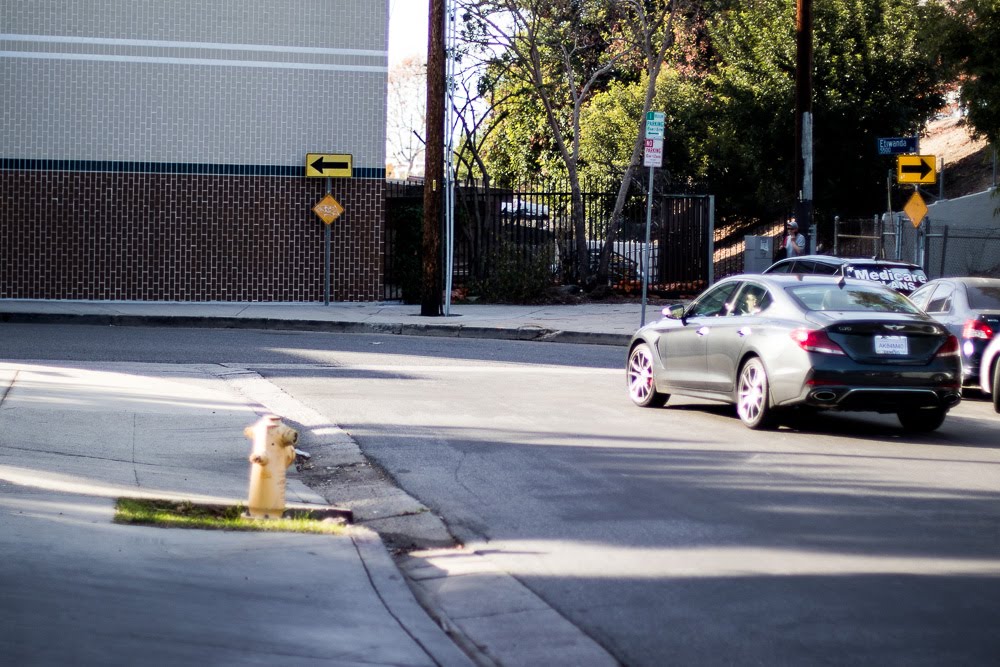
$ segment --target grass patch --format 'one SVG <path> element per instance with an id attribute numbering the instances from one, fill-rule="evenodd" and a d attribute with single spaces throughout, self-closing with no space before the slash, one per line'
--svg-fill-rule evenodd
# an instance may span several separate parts
<path id="1" fill-rule="evenodd" d="M 114 523 L 148 525 L 163 527 L 216 530 L 288 532 L 324 534 L 344 534 L 343 522 L 314 518 L 307 515 L 288 518 L 263 520 L 245 517 L 246 507 L 241 505 L 211 505 L 153 499 L 120 498 L 116 501 Z"/>

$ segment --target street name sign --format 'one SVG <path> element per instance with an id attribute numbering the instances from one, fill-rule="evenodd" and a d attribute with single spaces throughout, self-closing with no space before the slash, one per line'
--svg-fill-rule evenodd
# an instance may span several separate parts
<path id="1" fill-rule="evenodd" d="M 665 112 L 647 112 L 645 126 L 645 137 L 647 140 L 652 139 L 658 139 L 662 140 L 664 138 L 665 124 Z"/>
<path id="2" fill-rule="evenodd" d="M 936 180 L 936 156 L 930 155 L 898 155 L 897 160 L 897 182 L 903 184 L 907 183 L 914 184 L 933 184 Z"/>
<path id="3" fill-rule="evenodd" d="M 345 210 L 339 202 L 328 193 L 313 207 L 313 211 L 325 224 L 329 225 L 335 220 L 343 214 Z"/>
<path id="4" fill-rule="evenodd" d="M 883 137 L 877 139 L 878 151 L 880 155 L 888 155 L 911 154 L 916 153 L 918 149 L 918 141 L 916 136 L 909 137 Z"/>
<path id="5" fill-rule="evenodd" d="M 650 139 L 648 138 L 644 140 L 644 167 L 652 167 L 661 168 L 663 157 L 663 139 Z"/>
<path id="6" fill-rule="evenodd" d="M 317 154 L 313 153 L 306 156 L 305 177 L 331 177 L 348 178 L 352 177 L 352 154 Z"/>

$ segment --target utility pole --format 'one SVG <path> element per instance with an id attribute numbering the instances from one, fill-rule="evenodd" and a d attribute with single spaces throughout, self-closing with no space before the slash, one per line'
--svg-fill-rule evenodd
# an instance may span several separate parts
<path id="1" fill-rule="evenodd" d="M 429 0 L 429 34 L 427 64 L 427 98 L 426 113 L 425 176 L 423 199 L 423 218 L 421 316 L 441 316 L 442 292 L 440 263 L 442 202 L 444 165 L 445 59 L 444 27 L 445 15 L 445 0 Z"/>
<path id="2" fill-rule="evenodd" d="M 795 148 L 795 181 L 796 199 L 795 216 L 802 232 L 806 236 L 809 252 L 815 252 L 816 234 L 813 225 L 813 125 L 812 102 L 813 34 L 812 0 L 797 0 L 796 23 L 796 73 Z"/>

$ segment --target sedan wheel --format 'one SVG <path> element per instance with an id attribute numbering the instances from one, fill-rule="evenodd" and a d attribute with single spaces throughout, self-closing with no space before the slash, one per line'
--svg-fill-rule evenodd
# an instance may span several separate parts
<path id="1" fill-rule="evenodd" d="M 993 368 L 993 373 L 991 390 L 992 394 L 992 400 L 995 412 L 1000 413 L 1000 387 L 997 386 L 1000 385 L 1000 360 L 995 360 Z"/>
<path id="2" fill-rule="evenodd" d="M 669 394 L 657 393 L 653 376 L 653 358 L 651 350 L 647 344 L 641 343 L 634 348 L 629 357 L 627 372 L 627 379 L 629 395 L 632 401 L 640 407 L 663 407 L 669 398 Z"/>
<path id="3" fill-rule="evenodd" d="M 742 368 L 739 377 L 737 395 L 737 411 L 740 418 L 746 426 L 752 429 L 766 429 L 774 426 L 774 410 L 770 405 L 768 380 L 763 364 L 759 358 L 753 357 L 748 360 Z"/>
<path id="4" fill-rule="evenodd" d="M 916 409 L 902 410 L 897 413 L 898 418 L 904 430 L 915 432 L 930 432 L 935 430 L 942 425 L 948 411 L 946 408 L 926 408 L 922 409 Z"/>

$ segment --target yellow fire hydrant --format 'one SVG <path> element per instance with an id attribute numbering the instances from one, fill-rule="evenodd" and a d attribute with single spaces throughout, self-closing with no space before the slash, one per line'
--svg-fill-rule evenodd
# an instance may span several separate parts
<path id="1" fill-rule="evenodd" d="M 249 459 L 251 463 L 249 495 L 248 503 L 249 515 L 254 518 L 281 518 L 285 508 L 286 470 L 295 459 L 295 444 L 298 438 L 298 432 L 282 423 L 279 417 L 272 415 L 267 415 L 245 429 L 244 433 L 253 443 Z"/>

